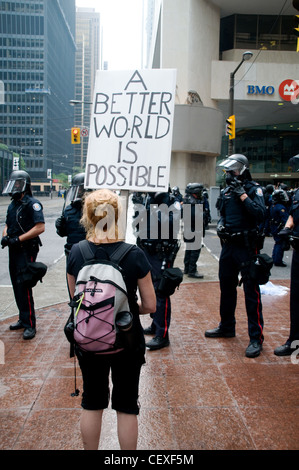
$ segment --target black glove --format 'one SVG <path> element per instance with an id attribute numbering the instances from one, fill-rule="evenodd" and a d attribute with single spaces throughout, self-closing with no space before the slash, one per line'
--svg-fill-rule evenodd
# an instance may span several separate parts
<path id="1" fill-rule="evenodd" d="M 8 246 L 11 247 L 15 247 L 20 244 L 20 241 L 18 236 L 11 238 L 8 239 Z"/>
<path id="2" fill-rule="evenodd" d="M 217 227 L 217 234 L 220 238 L 226 231 L 226 229 L 224 225 L 220 224 L 218 224 Z"/>
<path id="3" fill-rule="evenodd" d="M 61 237 L 63 237 L 67 235 L 66 230 L 65 231 L 66 227 L 65 224 L 66 220 L 64 216 L 62 215 L 56 220 L 55 225 L 57 234 Z"/>
<path id="4" fill-rule="evenodd" d="M 8 246 L 9 237 L 8 236 L 4 236 L 3 238 L 2 236 L 1 243 L 2 249 L 3 249 L 7 246 Z"/>
<path id="5" fill-rule="evenodd" d="M 287 228 L 282 229 L 277 235 L 288 238 L 289 237 L 292 235 L 292 229 L 288 228 L 290 227 L 285 227 Z"/>
<path id="6" fill-rule="evenodd" d="M 230 185 L 231 189 L 234 194 L 239 197 L 246 193 L 246 192 L 242 184 L 242 183 L 235 179 L 230 183 Z"/>

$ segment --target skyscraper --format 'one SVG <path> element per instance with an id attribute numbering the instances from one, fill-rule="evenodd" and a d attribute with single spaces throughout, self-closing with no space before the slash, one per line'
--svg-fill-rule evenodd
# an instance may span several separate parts
<path id="1" fill-rule="evenodd" d="M 96 13 L 94 9 L 86 8 L 77 8 L 76 21 L 76 45 L 77 43 L 75 82 L 75 99 L 80 102 L 75 106 L 75 125 L 82 129 L 89 129 L 91 112 L 91 103 L 93 99 L 93 94 L 96 72 L 100 67 L 100 14 Z M 74 166 L 83 169 L 86 159 L 88 143 L 88 135 L 81 137 L 81 145 L 74 145 Z"/>
<path id="2" fill-rule="evenodd" d="M 0 141 L 22 157 L 33 180 L 46 179 L 48 168 L 57 173 L 63 172 L 71 173 L 73 165 L 73 150 L 67 130 L 73 125 L 73 109 L 68 105 L 74 94 L 75 60 L 76 45 L 75 40 L 75 0 L 25 0 L 21 1 L 0 1 L 0 80 L 4 82 L 5 104 L 0 105 Z"/>

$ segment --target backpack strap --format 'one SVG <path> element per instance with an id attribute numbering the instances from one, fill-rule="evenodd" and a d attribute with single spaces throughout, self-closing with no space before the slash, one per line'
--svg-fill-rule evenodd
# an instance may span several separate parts
<path id="1" fill-rule="evenodd" d="M 135 246 L 127 243 L 121 243 L 116 249 L 110 256 L 105 252 L 106 256 L 109 256 L 110 260 L 114 262 L 116 264 L 120 264 L 122 260 L 128 252 Z M 92 250 L 87 240 L 82 240 L 79 242 L 79 246 L 81 254 L 84 260 L 84 262 L 91 260 L 95 258 L 95 254 Z"/>
<path id="2" fill-rule="evenodd" d="M 110 255 L 110 260 L 114 262 L 116 264 L 120 264 L 122 260 L 126 255 L 133 247 L 133 245 L 126 243 L 122 243 L 122 244 L 118 246 L 114 252 Z"/>
<path id="3" fill-rule="evenodd" d="M 89 243 L 86 239 L 84 240 L 79 241 L 79 246 L 81 254 L 84 260 L 84 262 L 94 259 L 95 255 L 90 247 Z"/>

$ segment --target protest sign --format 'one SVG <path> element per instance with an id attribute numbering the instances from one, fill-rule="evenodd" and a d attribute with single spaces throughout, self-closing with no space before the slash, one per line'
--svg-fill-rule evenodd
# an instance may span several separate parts
<path id="1" fill-rule="evenodd" d="M 152 70 L 118 71 L 97 71 L 91 120 L 85 178 L 85 188 L 96 189 L 107 188 L 115 190 L 147 191 L 168 191 L 175 95 L 176 77 L 176 71 L 172 69 L 154 69 Z"/>

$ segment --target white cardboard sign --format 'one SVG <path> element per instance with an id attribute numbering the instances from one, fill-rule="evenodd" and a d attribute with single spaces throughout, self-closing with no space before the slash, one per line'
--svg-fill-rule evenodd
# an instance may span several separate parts
<path id="1" fill-rule="evenodd" d="M 95 189 L 108 188 L 115 190 L 126 190 L 146 192 L 151 191 L 167 191 L 169 182 L 176 79 L 176 69 L 151 69 L 149 70 L 121 71 L 98 71 L 96 78 L 85 175 L 85 188 Z"/>

